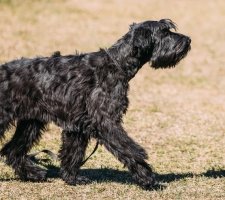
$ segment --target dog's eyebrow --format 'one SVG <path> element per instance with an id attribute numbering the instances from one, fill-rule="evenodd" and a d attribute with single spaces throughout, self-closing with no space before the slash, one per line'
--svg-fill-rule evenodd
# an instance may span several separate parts
<path id="1" fill-rule="evenodd" d="M 162 29 L 175 29 L 173 30 L 177 31 L 177 25 L 170 19 L 162 19 L 159 21 L 162 25 Z"/>

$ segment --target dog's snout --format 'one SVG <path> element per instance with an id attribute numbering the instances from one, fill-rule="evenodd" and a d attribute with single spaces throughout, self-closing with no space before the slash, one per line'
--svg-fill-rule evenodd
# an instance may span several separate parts
<path id="1" fill-rule="evenodd" d="M 188 44 L 191 44 L 191 38 L 189 37 L 187 37 L 187 40 Z"/>

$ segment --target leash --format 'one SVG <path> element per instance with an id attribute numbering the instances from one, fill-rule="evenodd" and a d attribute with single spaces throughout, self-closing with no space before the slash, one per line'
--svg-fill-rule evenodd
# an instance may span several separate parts
<path id="1" fill-rule="evenodd" d="M 31 159 L 36 162 L 37 162 L 40 160 L 36 158 L 37 155 L 41 153 L 45 153 L 46 154 L 54 161 L 58 161 L 59 160 L 59 156 L 51 151 L 47 149 L 46 149 L 39 151 L 28 155 L 30 159 Z M 91 156 L 95 153 L 98 148 L 99 143 L 97 140 L 95 147 L 92 152 L 86 159 L 82 161 L 80 166 L 83 166 Z"/>
<path id="2" fill-rule="evenodd" d="M 36 162 L 37 162 L 41 159 L 36 158 L 37 155 L 41 153 L 45 153 L 46 154 L 54 161 L 58 161 L 59 159 L 58 160 L 58 155 L 47 149 L 43 149 L 43 150 L 30 154 L 28 156 L 30 159 Z"/>
<path id="3" fill-rule="evenodd" d="M 53 161 L 57 161 L 59 160 L 59 156 L 51 151 L 47 149 L 44 149 L 42 150 L 28 155 L 29 158 L 36 163 L 41 159 L 39 159 L 35 157 L 41 153 L 44 153 L 48 155 Z M 97 140 L 95 147 L 92 152 L 86 159 L 82 161 L 80 166 L 83 166 L 91 156 L 95 153 L 98 148 L 99 144 L 99 143 Z M 4 157 L 0 157 L 0 161 L 3 161 L 5 163 L 4 159 L 2 158 Z"/>
<path id="4" fill-rule="evenodd" d="M 114 59 L 107 49 L 103 49 L 105 52 L 113 62 L 118 68 L 122 68 L 121 67 L 117 61 L 117 60 Z"/>
<path id="5" fill-rule="evenodd" d="M 81 166 L 83 166 L 91 156 L 95 153 L 98 148 L 99 143 L 97 140 L 95 147 L 92 152 L 86 159 L 82 161 Z"/>

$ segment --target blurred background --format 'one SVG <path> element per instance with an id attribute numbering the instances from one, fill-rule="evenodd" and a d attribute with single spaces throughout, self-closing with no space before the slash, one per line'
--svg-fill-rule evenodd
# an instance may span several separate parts
<path id="1" fill-rule="evenodd" d="M 212 199 L 224 199 L 225 193 L 225 106 L 225 0 L 219 0 L 170 0 L 91 0 L 0 0 L 0 62 L 3 63 L 10 60 L 22 57 L 49 56 L 55 51 L 61 51 L 62 55 L 75 53 L 76 49 L 80 52 L 96 51 L 101 47 L 108 47 L 128 31 L 130 23 L 148 20 L 159 20 L 163 18 L 171 18 L 178 26 L 178 31 L 191 37 L 192 41 L 192 50 L 184 60 L 174 69 L 154 70 L 146 64 L 131 82 L 129 95 L 130 101 L 130 106 L 124 121 L 124 127 L 133 138 L 145 147 L 149 155 L 149 162 L 160 175 L 159 179 L 167 184 L 167 190 L 151 192 L 142 191 L 134 185 L 129 183 L 129 175 L 98 171 L 93 181 L 102 182 L 97 178 L 102 175 L 103 184 L 95 183 L 88 186 L 71 187 L 65 186 L 60 179 L 55 179 L 50 183 L 30 185 L 13 180 L 6 183 L 5 178 L 14 178 L 13 174 L 7 166 L 1 163 L 0 179 L 4 181 L 0 185 L 0 197 L 21 197 L 26 198 L 30 191 L 35 198 L 57 198 L 62 194 L 69 199 L 75 195 L 82 199 L 106 198 L 127 199 L 144 199 L 148 198 L 165 199 L 181 198 Z M 124 170 L 122 165 L 103 148 L 100 148 L 90 161 L 86 164 L 84 168 L 110 168 Z M 61 129 L 51 124 L 48 130 L 37 149 L 49 148 L 56 152 L 59 148 Z M 128 184 L 124 184 L 122 180 L 127 178 Z M 49 187 L 48 191 L 44 192 L 44 187 Z M 16 191 L 14 196 L 12 192 L 12 188 Z"/>

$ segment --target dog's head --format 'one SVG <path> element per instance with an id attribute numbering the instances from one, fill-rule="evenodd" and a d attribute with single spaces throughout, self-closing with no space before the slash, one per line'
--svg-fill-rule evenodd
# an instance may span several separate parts
<path id="1" fill-rule="evenodd" d="M 153 68 L 163 68 L 172 67 L 176 65 L 180 60 L 186 56 L 191 47 L 190 45 L 191 41 L 189 37 L 173 31 L 176 31 L 176 27 L 175 23 L 168 19 L 163 19 L 159 21 L 148 21 L 141 23 L 131 25 L 130 28 L 131 40 L 134 53 L 139 54 L 142 58 L 144 63 L 148 61 L 150 62 Z"/>

